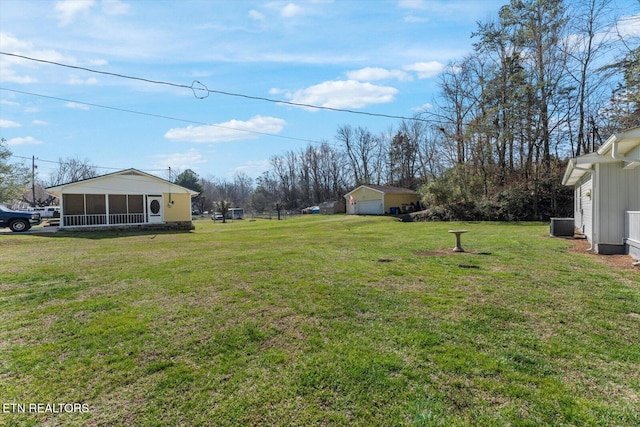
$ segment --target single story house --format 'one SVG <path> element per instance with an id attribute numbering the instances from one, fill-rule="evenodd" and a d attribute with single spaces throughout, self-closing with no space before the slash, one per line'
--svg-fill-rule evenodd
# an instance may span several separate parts
<path id="1" fill-rule="evenodd" d="M 395 214 L 411 211 L 419 202 L 419 193 L 410 189 L 388 186 L 373 185 L 367 184 L 358 187 L 348 193 L 344 196 L 346 204 L 346 213 L 352 215 L 372 215 Z"/>
<path id="2" fill-rule="evenodd" d="M 153 228 L 192 229 L 191 198 L 199 193 L 136 169 L 127 169 L 121 171 L 70 183 L 50 187 L 45 190 L 60 199 L 60 228 L 102 228 L 107 227 L 130 228 Z"/>
<path id="3" fill-rule="evenodd" d="M 574 186 L 574 223 L 576 228 L 587 237 L 595 253 L 606 254 L 629 254 L 636 258 L 640 258 L 640 126 L 612 136 L 596 152 L 584 155 L 570 160 L 562 180 L 563 185 Z"/>

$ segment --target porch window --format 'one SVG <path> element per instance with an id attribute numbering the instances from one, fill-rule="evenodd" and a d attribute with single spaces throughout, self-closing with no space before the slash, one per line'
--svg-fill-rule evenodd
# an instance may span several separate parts
<path id="1" fill-rule="evenodd" d="M 109 195 L 109 224 L 125 224 L 144 223 L 145 217 L 144 212 L 143 195 Z"/>
<path id="2" fill-rule="evenodd" d="M 141 224 L 146 222 L 146 215 L 144 207 L 144 195 L 116 195 L 94 194 L 63 194 L 63 226 L 81 226 L 127 224 Z"/>
<path id="3" fill-rule="evenodd" d="M 86 214 L 88 225 L 101 225 L 107 223 L 106 212 L 106 199 L 105 195 L 99 194 L 85 194 Z"/>
<path id="4" fill-rule="evenodd" d="M 84 198 L 84 194 L 63 194 L 63 215 L 85 215 Z"/>

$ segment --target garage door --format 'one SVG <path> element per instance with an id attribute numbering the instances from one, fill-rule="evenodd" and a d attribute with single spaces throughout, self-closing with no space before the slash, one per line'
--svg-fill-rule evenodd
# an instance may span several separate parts
<path id="1" fill-rule="evenodd" d="M 373 201 L 362 201 L 358 202 L 358 214 L 365 215 L 379 215 L 383 214 L 382 200 L 375 200 Z"/>

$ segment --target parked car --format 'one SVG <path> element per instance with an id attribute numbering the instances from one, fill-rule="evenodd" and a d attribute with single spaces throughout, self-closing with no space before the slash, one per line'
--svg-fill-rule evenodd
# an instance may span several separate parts
<path id="1" fill-rule="evenodd" d="M 215 213 L 211 215 L 211 219 L 215 221 L 218 220 L 222 221 L 224 218 L 222 214 L 223 213 L 217 212 L 213 212 Z"/>
<path id="2" fill-rule="evenodd" d="M 20 232 L 29 230 L 33 226 L 41 223 L 41 217 L 39 213 L 14 211 L 4 206 L 0 205 L 0 228 L 4 228 L 9 227 L 14 232 Z"/>
<path id="3" fill-rule="evenodd" d="M 37 207 L 31 208 L 30 207 L 29 212 L 35 212 L 40 214 L 41 218 L 59 218 L 60 216 L 60 207 L 58 206 L 46 206 L 44 207 Z"/>

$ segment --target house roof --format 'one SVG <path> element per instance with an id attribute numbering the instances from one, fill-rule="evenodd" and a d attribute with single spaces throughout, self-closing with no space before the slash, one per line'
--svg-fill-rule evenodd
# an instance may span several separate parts
<path id="1" fill-rule="evenodd" d="M 623 156 L 636 147 L 640 145 L 640 127 L 636 127 L 619 134 L 613 135 L 597 150 L 598 154 L 605 155 L 610 153 L 617 148 L 618 154 Z"/>
<path id="2" fill-rule="evenodd" d="M 119 176 L 127 176 L 142 177 L 165 185 L 169 185 L 170 191 L 185 193 L 189 193 L 193 197 L 199 194 L 199 193 L 176 184 L 153 175 L 141 171 L 134 168 L 127 169 L 95 177 L 49 187 L 45 189 L 47 192 L 56 196 L 60 196 L 64 189 L 71 187 L 97 182 Z"/>
<path id="3" fill-rule="evenodd" d="M 640 146 L 640 127 L 636 127 L 624 132 L 612 135 L 596 152 L 570 159 L 562 181 L 562 185 L 572 186 L 576 184 L 586 173 L 591 171 L 594 165 L 600 163 L 604 163 L 625 162 L 625 168 L 634 168 L 640 165 L 640 154 L 633 157 L 627 156 L 633 149 Z"/>
<path id="4" fill-rule="evenodd" d="M 385 186 L 369 184 L 365 184 L 360 186 L 349 192 L 345 196 L 345 197 L 353 193 L 359 189 L 364 187 L 384 194 L 410 194 L 415 195 L 419 194 L 416 191 L 404 188 L 389 186 Z"/>

